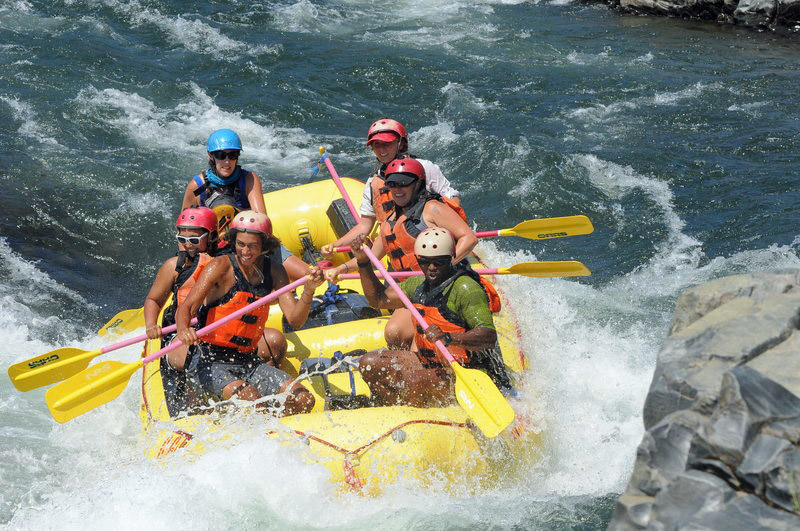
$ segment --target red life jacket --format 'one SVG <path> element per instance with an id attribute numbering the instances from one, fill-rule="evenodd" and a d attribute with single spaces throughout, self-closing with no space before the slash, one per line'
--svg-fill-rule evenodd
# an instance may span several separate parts
<path id="1" fill-rule="evenodd" d="M 200 273 L 207 263 L 214 258 L 206 253 L 197 253 L 194 257 L 190 257 L 185 251 L 180 251 L 177 256 L 175 271 L 179 273 L 172 287 L 172 304 L 164 312 L 161 326 L 164 327 L 175 324 L 175 314 L 179 305 L 183 303 L 194 285 Z M 189 265 L 185 264 L 188 257 Z"/>
<path id="2" fill-rule="evenodd" d="M 199 329 L 226 316 L 267 295 L 273 291 L 273 281 L 271 275 L 271 261 L 267 258 L 263 258 L 262 272 L 264 279 L 261 283 L 255 286 L 249 283 L 242 272 L 234 255 L 229 253 L 228 257 L 234 270 L 235 283 L 227 293 L 220 298 L 206 306 L 201 306 L 197 313 Z M 269 314 L 269 305 L 265 304 L 238 318 L 213 330 L 200 338 L 204 342 L 222 347 L 234 348 L 243 353 L 250 353 L 255 352 Z"/>
<path id="3" fill-rule="evenodd" d="M 492 284 L 475 273 L 467 264 L 459 265 L 455 274 L 435 288 L 426 292 L 425 282 L 419 285 L 410 299 L 429 325 L 438 325 L 443 332 L 462 333 L 467 331 L 467 323 L 463 318 L 448 308 L 446 303 L 453 284 L 460 276 L 467 275 L 481 283 L 487 293 L 489 308 L 492 313 L 500 312 L 500 299 Z M 437 367 L 448 362 L 443 355 L 439 352 L 434 343 L 429 342 L 425 337 L 422 328 L 418 325 L 415 337 L 415 343 L 419 350 L 418 357 L 426 368 Z M 449 345 L 448 349 L 456 361 L 463 365 L 470 361 L 470 352 L 461 346 Z"/>
<path id="4" fill-rule="evenodd" d="M 422 192 L 415 204 L 398 217 L 396 210 L 381 224 L 380 233 L 384 243 L 384 247 L 394 271 L 403 271 L 420 270 L 414 252 L 414 246 L 417 236 L 428 227 L 423 218 L 423 211 L 428 201 L 437 200 L 451 208 L 466 222 L 467 218 L 463 208 L 451 199 L 427 192 Z"/>

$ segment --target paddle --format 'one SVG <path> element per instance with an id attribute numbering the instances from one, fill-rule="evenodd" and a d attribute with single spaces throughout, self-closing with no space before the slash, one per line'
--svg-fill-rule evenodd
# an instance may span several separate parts
<path id="1" fill-rule="evenodd" d="M 64 380 L 74 375 L 88 367 L 91 360 L 100 355 L 129 346 L 147 339 L 147 335 L 143 334 L 108 346 L 89 351 L 70 347 L 57 349 L 22 362 L 11 365 L 8 369 L 8 375 L 17 390 L 24 392 Z M 177 328 L 175 324 L 162 329 L 162 335 L 172 332 Z M 197 319 L 193 319 L 191 324 L 195 324 Z"/>
<path id="2" fill-rule="evenodd" d="M 514 420 L 515 413 L 489 376 L 478 369 L 466 369 L 457 363 L 441 341 L 437 341 L 435 345 L 450 364 L 456 376 L 455 393 L 458 402 L 481 432 L 488 438 L 496 437 L 500 433 Z M 369 247 L 364 246 L 363 249 L 375 268 L 379 271 L 423 329 L 427 329 L 429 325 L 387 271 Z M 356 221 L 360 218 L 347 193 L 329 157 L 325 154 L 323 159 L 342 196 Z"/>
<path id="3" fill-rule="evenodd" d="M 105 336 L 108 332 L 113 330 L 115 333 L 122 334 L 135 330 L 146 325 L 142 308 L 124 310 L 118 313 L 113 317 L 102 327 L 97 332 L 100 337 Z"/>
<path id="4" fill-rule="evenodd" d="M 540 278 L 586 276 L 591 274 L 590 270 L 583 264 L 578 261 L 543 261 L 541 262 L 525 262 L 504 268 L 480 269 L 474 269 L 475 272 L 481 275 L 504 275 L 509 274 Z M 392 278 L 404 278 L 423 275 L 423 271 L 390 272 Z M 361 277 L 358 273 L 348 273 L 339 275 L 338 279 L 356 279 Z M 378 271 L 377 276 L 382 277 L 382 274 Z"/>
<path id="5" fill-rule="evenodd" d="M 48 390 L 46 394 L 46 401 L 53 418 L 58 422 L 63 423 L 104 404 L 119 396 L 125 388 L 131 376 L 145 364 L 160 358 L 181 346 L 183 342 L 175 341 L 169 345 L 150 355 L 133 363 L 125 363 L 114 361 L 107 361 L 96 364 Z M 305 283 L 309 277 L 303 277 L 236 311 L 227 316 L 204 327 L 197 331 L 197 335 L 201 336 L 273 300 Z"/>
<path id="6" fill-rule="evenodd" d="M 588 234 L 593 232 L 594 228 L 589 218 L 583 215 L 573 215 L 564 217 L 533 219 L 522 222 L 511 228 L 479 232 L 475 233 L 477 237 L 516 236 L 530 239 L 547 239 Z M 350 252 L 350 246 L 342 246 L 332 249 L 336 252 Z"/>

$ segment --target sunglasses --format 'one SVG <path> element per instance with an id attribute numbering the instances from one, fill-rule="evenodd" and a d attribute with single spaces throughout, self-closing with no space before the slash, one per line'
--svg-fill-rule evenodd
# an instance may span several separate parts
<path id="1" fill-rule="evenodd" d="M 417 178 L 415 180 L 407 184 L 403 185 L 393 181 L 388 181 L 385 183 L 388 188 L 405 187 L 407 187 L 413 185 L 417 182 Z"/>
<path id="2" fill-rule="evenodd" d="M 452 262 L 452 258 L 449 256 L 429 257 L 421 256 L 417 256 L 417 261 L 420 267 L 426 267 L 432 264 L 436 265 L 438 267 L 443 267 Z"/>
<path id="3" fill-rule="evenodd" d="M 240 151 L 236 150 L 231 151 L 216 151 L 212 152 L 213 157 L 217 160 L 227 160 L 225 159 L 233 160 L 237 160 L 240 155 Z"/>
<path id="4" fill-rule="evenodd" d="M 201 236 L 193 236 L 187 237 L 176 234 L 176 238 L 179 243 L 184 244 L 189 243 L 193 245 L 199 245 L 204 238 L 208 236 L 208 231 Z"/>

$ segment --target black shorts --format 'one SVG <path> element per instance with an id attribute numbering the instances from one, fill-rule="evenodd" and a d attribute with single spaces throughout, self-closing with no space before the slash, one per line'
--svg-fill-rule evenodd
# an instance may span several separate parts
<path id="1" fill-rule="evenodd" d="M 233 349 L 202 343 L 190 347 L 186 367 L 187 376 L 198 386 L 211 395 L 221 398 L 223 389 L 233 381 L 243 380 L 252 386 L 263 396 L 275 395 L 280 393 L 282 385 L 291 378 L 287 373 L 267 364 L 257 356 L 256 352 L 250 353 L 241 353 Z"/>

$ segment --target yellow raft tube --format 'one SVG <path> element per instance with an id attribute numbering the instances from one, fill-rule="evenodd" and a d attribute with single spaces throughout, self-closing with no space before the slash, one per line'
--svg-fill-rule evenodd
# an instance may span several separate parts
<path id="1" fill-rule="evenodd" d="M 301 382 L 315 394 L 316 402 L 313 412 L 279 418 L 284 430 L 276 430 L 265 421 L 264 433 L 298 449 L 308 462 L 321 464 L 329 469 L 332 481 L 344 488 L 374 495 L 380 493 L 384 486 L 400 481 L 418 485 L 456 485 L 473 489 L 509 476 L 539 455 L 539 428 L 515 407 L 515 400 L 509 399 L 517 413 L 514 423 L 496 438 L 489 441 L 471 424 L 466 414 L 457 404 L 443 408 L 368 407 L 370 391 L 358 372 L 356 363 L 341 362 L 332 370 L 321 371 L 325 365 L 303 372 L 304 362 L 333 357 L 336 351 L 347 353 L 358 349 L 369 350 L 385 347 L 382 333 L 388 317 L 372 309 L 372 317 L 296 331 L 285 330 L 279 306 L 272 305 L 268 325 L 283 330 L 290 346 L 281 368 L 294 377 L 302 376 Z M 344 205 L 333 181 L 320 181 L 265 194 L 275 235 L 296 255 L 303 256 L 304 241 L 318 248 L 337 239 L 342 232 Z M 175 400 L 175 386 L 165 385 L 166 367 L 157 361 L 144 366 L 142 386 L 141 417 L 148 435 L 155 443 L 149 451 L 150 457 L 159 458 L 175 452 L 202 452 L 203 445 L 195 434 L 225 429 L 225 416 L 204 414 Z M 527 368 L 527 360 L 522 350 L 515 320 L 502 290 L 503 310 L 495 316 L 502 359 L 511 381 L 518 386 L 520 373 Z M 345 177 L 343 181 L 350 197 L 360 197 L 364 183 Z M 340 284 L 342 290 L 362 293 L 359 280 L 348 280 Z M 145 345 L 144 356 L 161 348 L 161 340 L 150 340 Z M 334 258 L 334 264 L 342 263 L 348 256 L 341 253 Z M 315 295 L 321 296 L 329 286 L 322 284 Z"/>

